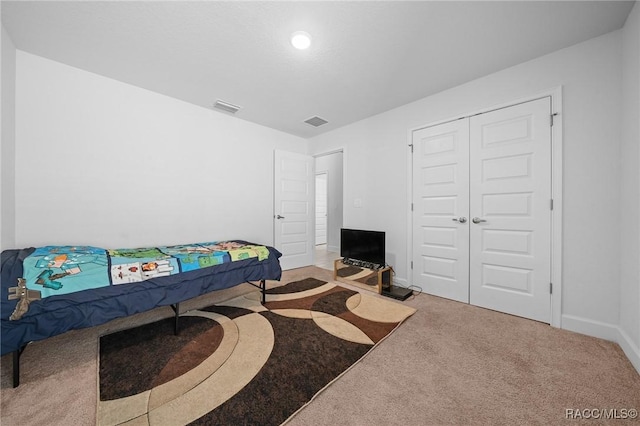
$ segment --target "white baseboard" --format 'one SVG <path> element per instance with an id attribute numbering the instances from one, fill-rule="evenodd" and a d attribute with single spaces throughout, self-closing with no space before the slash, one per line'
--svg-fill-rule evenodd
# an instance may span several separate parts
<path id="1" fill-rule="evenodd" d="M 638 373 L 640 374 L 640 349 L 622 329 L 617 325 L 602 322 L 569 315 L 562 315 L 562 324 L 561 328 L 594 337 L 600 338 L 617 343 L 622 349 L 625 354 Z"/>
<path id="2" fill-rule="evenodd" d="M 397 284 L 398 286 L 407 287 L 408 285 L 407 280 L 403 278 L 399 278 L 393 277 L 393 284 L 395 285 Z"/>
<path id="3" fill-rule="evenodd" d="M 640 349 L 631 339 L 625 331 L 618 327 L 619 338 L 617 342 L 620 346 L 631 363 L 640 375 Z"/>
<path id="4" fill-rule="evenodd" d="M 616 342 L 617 344 L 618 333 L 618 329 L 617 325 L 597 321 L 575 316 L 562 314 L 561 328 L 571 331 Z"/>

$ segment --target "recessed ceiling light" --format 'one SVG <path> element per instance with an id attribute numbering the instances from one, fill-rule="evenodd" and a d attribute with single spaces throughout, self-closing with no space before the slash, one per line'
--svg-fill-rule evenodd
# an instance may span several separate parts
<path id="1" fill-rule="evenodd" d="M 300 50 L 306 49 L 310 46 L 311 42 L 311 36 L 307 33 L 303 31 L 297 31 L 292 34 L 291 38 L 291 42 L 294 47 Z"/>

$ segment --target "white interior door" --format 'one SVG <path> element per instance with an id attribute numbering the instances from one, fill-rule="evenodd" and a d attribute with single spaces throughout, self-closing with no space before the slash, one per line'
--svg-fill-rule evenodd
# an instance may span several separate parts
<path id="1" fill-rule="evenodd" d="M 285 270 L 306 266 L 313 265 L 314 224 L 314 162 L 312 157 L 300 154 L 276 150 L 274 156 L 274 245 L 283 255 L 280 260 L 281 267 Z"/>
<path id="2" fill-rule="evenodd" d="M 413 250 L 414 256 L 413 281 L 428 293 L 464 302 L 469 302 L 469 225 L 468 221 L 469 203 L 469 135 L 468 120 L 459 120 L 413 132 L 413 180 L 414 184 L 413 207 L 414 211 L 413 230 Z"/>
<path id="3" fill-rule="evenodd" d="M 327 173 L 316 174 L 315 181 L 315 215 L 316 219 L 315 224 L 315 244 L 318 245 L 327 244 L 327 234 L 328 194 L 327 189 L 328 177 Z"/>
<path id="4" fill-rule="evenodd" d="M 476 305 L 549 323 L 551 315 L 550 275 L 551 217 L 551 154 L 550 97 L 474 116 L 470 118 L 470 183 L 470 303 Z"/>

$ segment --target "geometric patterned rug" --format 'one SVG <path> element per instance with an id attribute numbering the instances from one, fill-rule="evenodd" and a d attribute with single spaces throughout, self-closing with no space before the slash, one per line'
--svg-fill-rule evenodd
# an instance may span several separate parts
<path id="1" fill-rule="evenodd" d="M 400 303 L 365 294 L 312 278 L 308 278 L 268 290 L 265 304 L 261 306 L 258 291 L 215 305 L 181 314 L 179 335 L 174 335 L 172 318 L 103 336 L 100 339 L 98 425 L 280 425 L 293 415 L 329 384 L 352 366 L 416 310 Z"/>

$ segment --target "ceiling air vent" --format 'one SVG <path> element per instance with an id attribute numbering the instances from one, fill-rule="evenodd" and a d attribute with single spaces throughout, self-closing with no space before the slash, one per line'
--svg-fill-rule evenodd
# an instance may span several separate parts
<path id="1" fill-rule="evenodd" d="M 306 123 L 315 127 L 319 127 L 320 126 L 328 123 L 328 121 L 324 119 L 317 116 L 315 116 L 303 121 Z"/>
<path id="2" fill-rule="evenodd" d="M 224 101 L 218 100 L 214 103 L 213 108 L 224 111 L 229 113 L 234 114 L 239 111 L 241 107 L 239 106 L 234 105 Z"/>

